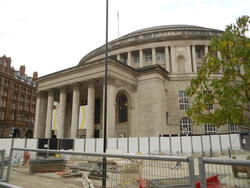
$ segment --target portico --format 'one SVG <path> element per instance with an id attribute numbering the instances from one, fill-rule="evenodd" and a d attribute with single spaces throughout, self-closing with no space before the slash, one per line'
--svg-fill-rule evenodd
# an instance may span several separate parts
<path id="1" fill-rule="evenodd" d="M 91 70 L 89 66 L 76 67 L 62 71 L 64 76 L 60 77 L 61 72 L 43 77 L 38 80 L 38 84 L 40 83 L 37 95 L 36 120 L 34 137 L 44 138 L 52 138 L 52 132 L 54 132 L 57 138 L 78 138 L 82 137 L 87 138 L 102 137 L 103 111 L 103 67 L 103 62 L 93 63 Z M 132 128 L 128 127 L 132 125 L 133 118 L 134 100 L 135 85 L 135 76 L 130 68 L 123 70 L 123 74 L 127 74 L 127 79 L 120 79 L 116 74 L 118 75 L 121 70 L 117 67 L 116 63 L 111 60 L 108 79 L 108 115 L 107 119 L 108 131 L 108 137 L 116 137 L 121 133 L 127 136 L 133 134 Z M 126 97 L 130 99 L 126 103 L 127 111 L 124 112 L 127 117 L 126 121 L 119 122 L 117 119 L 119 114 L 116 99 L 121 92 L 126 93 Z M 78 126 L 79 122 L 79 110 L 81 105 L 87 105 L 88 109 L 86 114 L 87 128 L 84 130 L 79 130 Z M 53 109 L 57 109 L 58 113 L 57 122 L 57 130 L 52 131 L 52 113 Z M 65 77 L 65 72 L 68 72 L 67 77 Z M 117 65 L 121 67 L 125 65 Z"/>

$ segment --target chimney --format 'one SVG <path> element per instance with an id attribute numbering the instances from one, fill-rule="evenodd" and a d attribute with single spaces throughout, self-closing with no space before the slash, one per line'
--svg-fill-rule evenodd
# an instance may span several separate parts
<path id="1" fill-rule="evenodd" d="M 21 65 L 19 71 L 22 76 L 26 75 L 25 74 L 25 66 L 23 65 Z"/>
<path id="2" fill-rule="evenodd" d="M 37 79 L 38 77 L 38 72 L 34 72 L 33 75 L 33 81 Z"/>

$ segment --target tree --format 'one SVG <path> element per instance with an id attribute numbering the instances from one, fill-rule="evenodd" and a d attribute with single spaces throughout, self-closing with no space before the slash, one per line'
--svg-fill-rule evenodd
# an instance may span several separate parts
<path id="1" fill-rule="evenodd" d="M 191 84 L 187 89 L 187 93 L 193 100 L 191 108 L 187 110 L 187 115 L 191 117 L 194 122 L 198 124 L 205 123 L 209 123 L 215 126 L 218 126 L 228 124 L 234 124 L 248 126 L 250 127 L 250 47 L 250 39 L 245 35 L 249 30 L 250 20 L 250 16 L 242 16 L 236 20 L 235 24 L 228 25 L 225 30 L 221 35 L 216 37 L 211 40 L 209 53 L 205 57 L 201 67 L 197 74 L 196 78 L 192 79 Z M 218 56 L 218 51 L 220 55 Z"/>

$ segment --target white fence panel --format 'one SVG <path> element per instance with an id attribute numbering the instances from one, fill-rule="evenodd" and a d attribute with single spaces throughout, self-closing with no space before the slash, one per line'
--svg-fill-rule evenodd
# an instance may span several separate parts
<path id="1" fill-rule="evenodd" d="M 139 137 L 140 151 L 141 152 L 148 154 L 149 153 L 148 138 L 149 137 L 141 137 L 140 139 Z"/>
<path id="2" fill-rule="evenodd" d="M 159 137 L 151 137 L 150 140 L 150 153 L 153 153 L 158 154 L 159 152 Z"/>
<path id="3" fill-rule="evenodd" d="M 238 134 L 231 134 L 231 139 L 232 149 L 237 150 L 241 149 L 240 139 L 240 135 Z"/>
<path id="4" fill-rule="evenodd" d="M 27 139 L 27 148 L 32 149 L 37 149 L 38 139 Z M 36 154 L 36 152 L 30 152 L 32 158 L 35 158 Z"/>
<path id="5" fill-rule="evenodd" d="M 182 143 L 182 152 L 185 153 L 192 153 L 192 147 L 191 136 L 183 136 L 181 137 Z"/>
<path id="6" fill-rule="evenodd" d="M 161 137 L 160 139 L 161 145 L 160 143 L 161 147 L 161 152 L 171 153 L 170 152 L 169 137 Z"/>
<path id="7" fill-rule="evenodd" d="M 118 138 L 118 149 L 122 151 L 123 153 L 127 153 L 128 151 L 127 152 L 128 148 L 128 144 L 127 144 L 128 142 L 128 138 Z"/>
<path id="8" fill-rule="evenodd" d="M 86 139 L 85 152 L 87 152 L 91 153 L 95 152 L 95 139 L 89 138 L 90 139 Z"/>
<path id="9" fill-rule="evenodd" d="M 84 139 L 75 139 L 75 142 L 74 151 L 79 152 L 84 152 Z"/>
<path id="10" fill-rule="evenodd" d="M 180 154 L 181 150 L 180 141 L 180 137 L 171 137 L 172 152 L 172 153 L 176 154 L 178 151 Z"/>
<path id="11" fill-rule="evenodd" d="M 222 150 L 226 150 L 230 148 L 230 144 L 229 135 L 221 135 L 222 146 Z"/>
<path id="12" fill-rule="evenodd" d="M 13 147 L 20 148 L 24 148 L 25 146 L 25 139 L 21 138 L 16 138 L 15 140 L 14 138 L 14 143 Z M 22 155 L 23 153 L 23 151 L 15 151 L 15 153 Z"/>
<path id="13" fill-rule="evenodd" d="M 203 146 L 204 152 L 209 152 L 210 150 L 210 141 L 209 136 L 205 136 L 207 135 L 203 136 L 202 135 Z"/>
<path id="14" fill-rule="evenodd" d="M 138 151 L 138 138 L 131 137 L 130 139 L 129 137 L 129 153 L 137 153 Z"/>
<path id="15" fill-rule="evenodd" d="M 96 141 L 96 152 L 99 153 L 103 153 L 103 138 L 98 138 Z"/>
<path id="16" fill-rule="evenodd" d="M 12 139 L 7 139 L 1 138 L 0 141 L 0 149 L 6 150 L 5 151 L 6 156 L 8 156 L 10 151 Z"/>
<path id="17" fill-rule="evenodd" d="M 107 148 L 109 150 L 116 150 L 117 148 L 117 139 L 115 138 L 110 138 L 106 140 L 108 141 Z"/>
<path id="18" fill-rule="evenodd" d="M 202 151 L 201 136 L 192 136 L 193 150 L 194 154 L 196 152 L 202 152 Z"/>
<path id="19" fill-rule="evenodd" d="M 219 135 L 211 135 L 211 139 L 212 149 L 213 152 L 219 152 L 221 149 L 220 144 L 220 140 Z"/>

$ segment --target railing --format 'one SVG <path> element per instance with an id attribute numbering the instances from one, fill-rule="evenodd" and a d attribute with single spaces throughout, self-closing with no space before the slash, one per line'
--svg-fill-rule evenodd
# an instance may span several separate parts
<path id="1" fill-rule="evenodd" d="M 154 186 L 172 184 L 175 186 L 178 185 L 191 187 L 195 187 L 194 165 L 193 158 L 189 157 L 149 155 L 143 155 L 135 154 L 137 155 L 121 154 L 87 153 L 81 152 L 61 151 L 57 150 L 35 149 L 15 148 L 11 148 L 10 155 L 9 159 L 11 160 L 15 151 L 37 152 L 42 153 L 57 154 L 75 156 L 81 156 L 81 164 L 84 160 L 86 163 L 85 169 L 91 161 L 95 163 L 100 165 L 104 157 L 107 161 L 107 177 L 106 179 L 107 183 L 107 187 L 139 187 L 143 182 L 149 186 L 154 187 Z M 11 167 L 11 162 L 10 160 L 7 172 L 7 181 L 11 180 L 10 179 Z M 94 181 L 93 183 L 95 187 L 101 187 L 101 181 Z M 92 167 L 90 167 L 89 170 L 90 176 Z M 99 168 L 96 164 L 95 168 Z"/>
<path id="2" fill-rule="evenodd" d="M 106 180 L 107 184 L 107 187 L 144 187 L 140 184 L 143 184 L 147 187 L 183 187 L 181 186 L 196 188 L 216 187 L 223 186 L 225 187 L 244 188 L 250 187 L 250 160 L 246 160 L 213 158 L 207 158 L 203 157 L 198 160 L 199 165 L 194 165 L 194 159 L 191 157 L 169 156 L 158 155 L 126 154 L 88 153 L 82 152 L 40 149 L 15 148 L 11 148 L 10 153 L 7 172 L 7 183 L 10 179 L 11 169 L 11 162 L 15 154 L 21 154 L 24 152 L 45 153 L 47 157 L 53 154 L 60 154 L 70 162 L 81 162 L 77 163 L 75 168 L 81 169 L 85 175 L 86 179 L 90 176 L 94 169 L 99 169 L 98 172 L 102 172 L 102 162 L 104 157 L 107 161 L 107 166 L 106 170 L 107 176 Z M 92 182 L 95 187 L 102 187 L 102 175 L 100 174 L 100 179 Z M 46 167 L 40 171 L 49 171 Z"/>
<path id="3" fill-rule="evenodd" d="M 229 159 L 207 158 L 199 158 L 199 171 L 201 183 L 201 188 L 205 188 L 209 185 L 218 184 L 223 185 L 229 187 L 236 187 L 245 188 L 250 187 L 250 160 L 243 160 Z M 214 180 L 210 182 L 209 178 Z"/>

